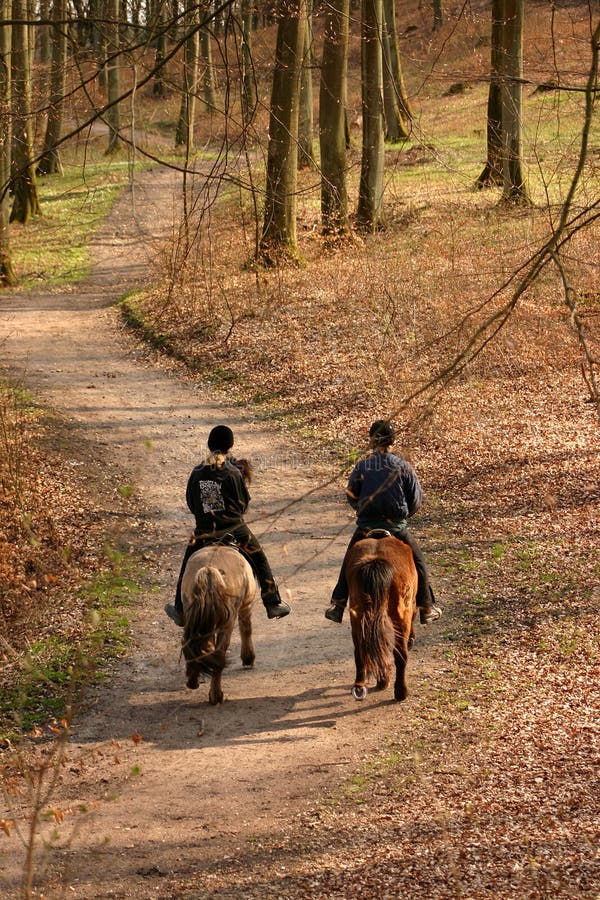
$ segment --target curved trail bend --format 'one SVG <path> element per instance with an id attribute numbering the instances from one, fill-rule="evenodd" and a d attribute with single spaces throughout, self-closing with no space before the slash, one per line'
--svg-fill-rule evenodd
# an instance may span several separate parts
<path id="1" fill-rule="evenodd" d="M 215 398 L 210 389 L 160 369 L 118 326 L 112 303 L 123 291 L 143 284 L 148 260 L 168 231 L 177 193 L 170 172 L 153 172 L 135 185 L 135 206 L 125 194 L 97 236 L 94 246 L 95 265 L 90 279 L 67 293 L 5 296 L 0 305 L 0 341 L 8 370 L 71 421 L 102 464 L 106 479 L 127 479 L 136 486 L 141 505 L 124 525 L 142 550 L 152 546 L 156 567 L 149 574 L 159 588 L 146 594 L 132 613 L 133 649 L 107 684 L 95 691 L 88 711 L 75 724 L 67 764 L 53 800 L 54 807 L 74 810 L 82 803 L 90 812 L 65 818 L 58 847 L 50 857 L 44 896 L 63 895 L 65 884 L 76 897 L 134 897 L 175 896 L 169 884 L 205 870 L 254 846 L 265 846 L 327 790 L 336 786 L 417 708 L 427 672 L 442 667 L 433 645 L 439 635 L 421 628 L 408 665 L 412 697 L 401 706 L 391 701 L 391 690 L 357 704 L 350 696 L 353 666 L 349 626 L 327 623 L 322 616 L 352 524 L 338 485 L 324 487 L 270 519 L 268 515 L 332 478 L 328 467 L 300 457 L 281 433 Z M 263 542 L 281 586 L 291 592 L 292 614 L 284 620 L 268 621 L 259 600 L 253 618 L 257 661 L 254 671 L 241 669 L 238 634 L 233 638 L 232 663 L 224 675 L 225 705 L 214 709 L 207 704 L 207 684 L 194 693 L 186 690 L 179 654 L 179 632 L 162 613 L 163 602 L 171 598 L 183 548 L 192 524 L 183 499 L 188 473 L 202 455 L 210 427 L 226 421 L 236 433 L 236 450 L 258 463 L 249 520 Z M 13 887 L 19 874 L 19 861 L 0 862 Z"/>

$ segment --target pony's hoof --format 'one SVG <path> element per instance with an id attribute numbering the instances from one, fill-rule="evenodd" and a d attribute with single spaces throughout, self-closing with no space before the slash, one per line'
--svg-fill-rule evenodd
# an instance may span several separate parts
<path id="1" fill-rule="evenodd" d="M 198 689 L 199 685 L 199 680 L 198 676 L 191 676 L 187 678 L 186 683 L 188 688 L 192 690 Z"/>
<path id="2" fill-rule="evenodd" d="M 354 685 L 351 691 L 352 695 L 355 700 L 360 701 L 364 700 L 367 695 L 367 689 L 365 685 L 360 686 Z"/>

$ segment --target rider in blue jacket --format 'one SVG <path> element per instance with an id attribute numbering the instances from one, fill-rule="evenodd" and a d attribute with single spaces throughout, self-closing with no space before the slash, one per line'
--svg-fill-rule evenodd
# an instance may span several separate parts
<path id="1" fill-rule="evenodd" d="M 417 601 L 421 624 L 427 624 L 441 617 L 442 611 L 436 604 L 424 556 L 417 542 L 408 529 L 408 519 L 414 515 L 422 503 L 422 490 L 415 472 L 409 462 L 389 451 L 395 439 L 395 432 L 390 422 L 378 419 L 370 428 L 370 444 L 372 452 L 356 464 L 350 476 L 346 490 L 348 502 L 356 512 L 356 529 L 348 546 L 338 581 L 333 591 L 330 605 L 325 613 L 326 618 L 337 623 L 341 623 L 348 598 L 348 587 L 345 572 L 346 556 L 351 547 L 366 536 L 370 530 L 383 529 L 411 547 L 418 576 Z"/>
<path id="2" fill-rule="evenodd" d="M 189 509 L 195 518 L 195 528 L 185 552 L 177 585 L 175 603 L 165 604 L 165 612 L 177 624 L 183 627 L 183 608 L 181 594 L 181 584 L 188 559 L 194 552 L 207 544 L 223 541 L 235 544 L 250 563 L 259 582 L 262 600 L 269 618 L 281 618 L 289 614 L 291 608 L 280 597 L 268 560 L 260 544 L 243 519 L 250 499 L 244 471 L 248 472 L 246 461 L 236 461 L 228 455 L 234 443 L 233 431 L 227 426 L 219 425 L 212 429 L 208 438 L 209 455 L 206 460 L 194 468 L 189 478 L 186 493 L 186 501 Z"/>

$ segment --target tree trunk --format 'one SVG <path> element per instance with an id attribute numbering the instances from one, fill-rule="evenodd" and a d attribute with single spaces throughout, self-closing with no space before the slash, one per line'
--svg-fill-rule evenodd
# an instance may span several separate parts
<path id="1" fill-rule="evenodd" d="M 200 33 L 200 56 L 202 64 L 202 96 L 205 107 L 210 111 L 216 110 L 215 75 L 212 59 L 212 50 L 211 35 L 208 28 L 203 28 Z"/>
<path id="2" fill-rule="evenodd" d="M 197 82 L 199 43 L 198 20 L 198 7 L 192 0 L 188 0 L 188 4 L 185 18 L 185 26 L 188 36 L 185 42 L 184 51 L 181 106 L 175 140 L 176 146 L 186 146 L 189 152 L 194 146 L 194 128 Z"/>
<path id="3" fill-rule="evenodd" d="M 12 29 L 10 24 L 0 25 L 0 285 L 9 286 L 17 283 L 11 260 L 9 230 L 10 199 L 9 194 L 11 167 L 11 54 Z M 11 21 L 11 0 L 0 0 L 0 19 L 7 23 Z"/>
<path id="4" fill-rule="evenodd" d="M 440 30 L 443 24 L 443 11 L 442 0 L 433 0 L 433 13 L 434 11 L 433 30 L 435 32 Z"/>
<path id="5" fill-rule="evenodd" d="M 296 253 L 296 189 L 299 91 L 306 12 L 305 0 L 280 0 L 278 8 L 278 23 L 276 52 L 271 99 L 265 204 L 262 234 L 257 255 L 265 264 L 275 264 L 284 256 L 293 257 Z"/>
<path id="6" fill-rule="evenodd" d="M 111 105 L 105 116 L 109 129 L 108 143 L 105 155 L 110 155 L 118 150 L 120 125 L 120 110 L 117 101 L 121 93 L 120 84 L 120 57 L 116 55 L 119 49 L 119 0 L 107 0 L 108 21 L 107 26 L 107 51 L 109 58 L 107 66 L 107 100 Z"/>
<path id="7" fill-rule="evenodd" d="M 486 163 L 476 182 L 476 187 L 481 188 L 503 185 L 502 105 L 501 100 L 500 74 L 502 67 L 502 47 L 501 38 L 503 7 L 503 0 L 492 0 L 491 59 L 491 67 L 487 111 L 487 156 Z"/>
<path id="8" fill-rule="evenodd" d="M 348 233 L 346 171 L 347 161 L 346 120 L 346 82 L 349 23 L 349 0 L 331 0 L 326 9 L 319 103 L 319 129 L 321 168 L 321 208 L 323 232 L 328 235 Z"/>
<path id="9" fill-rule="evenodd" d="M 33 161 L 33 153 L 31 103 L 31 85 L 29 29 L 24 23 L 27 19 L 27 3 L 23 0 L 13 0 L 13 18 L 15 22 L 12 29 L 12 100 L 13 120 L 12 181 L 14 198 L 10 221 L 25 223 L 33 216 L 40 213 L 40 209 Z"/>
<path id="10" fill-rule="evenodd" d="M 313 166 L 315 161 L 313 143 L 314 126 L 313 115 L 313 95 L 312 72 L 313 50 L 313 37 L 311 9 L 307 7 L 307 13 L 304 28 L 304 34 L 299 105 L 299 141 L 298 164 L 300 169 Z M 308 1 L 312 8 L 312 0 Z"/>
<path id="11" fill-rule="evenodd" d="M 38 29 L 39 37 L 39 61 L 44 66 L 51 62 L 51 47 L 50 26 L 46 24 L 40 24 Z M 51 5 L 50 0 L 40 0 L 39 7 L 39 16 L 41 20 L 46 20 L 50 18 L 51 10 Z"/>
<path id="12" fill-rule="evenodd" d="M 409 124 L 412 114 L 404 82 L 400 59 L 397 35 L 396 14 L 394 0 L 383 0 L 383 76 L 386 140 L 396 142 L 408 138 L 410 131 Z"/>
<path id="13" fill-rule="evenodd" d="M 90 14 L 95 20 L 91 26 L 91 38 L 97 61 L 98 67 L 98 88 L 106 94 L 107 86 L 106 60 L 107 58 L 107 33 L 106 18 L 108 11 L 108 4 L 109 0 L 89 0 L 90 4 Z"/>
<path id="14" fill-rule="evenodd" d="M 66 0 L 54 0 L 52 12 L 54 24 L 52 31 L 52 50 L 51 85 L 47 123 L 43 152 L 38 164 L 37 171 L 39 175 L 45 175 L 58 173 L 62 174 L 62 167 L 57 145 L 61 135 L 63 115 L 63 104 L 65 89 L 65 77 L 67 54 L 67 41 L 66 28 L 64 22 L 66 18 Z"/>
<path id="15" fill-rule="evenodd" d="M 152 15 L 152 23 L 151 28 L 157 32 L 154 42 L 156 50 L 155 62 L 156 70 L 152 88 L 152 95 L 156 98 L 164 98 L 167 92 L 165 80 L 165 70 L 161 65 L 167 53 L 167 36 L 165 28 L 166 20 L 166 12 L 164 0 L 160 0 L 154 9 Z"/>
<path id="16" fill-rule="evenodd" d="M 242 26 L 242 105 L 245 123 L 249 122 L 253 117 L 257 102 L 256 81 L 252 57 L 252 38 L 254 11 L 253 0 L 242 0 L 241 4 Z"/>
<path id="17" fill-rule="evenodd" d="M 501 84 L 503 153 L 503 201 L 522 203 L 529 203 L 522 170 L 522 94 L 523 60 L 522 32 L 523 28 L 524 0 L 503 0 L 503 31 L 502 43 L 504 66 Z"/>
<path id="18" fill-rule="evenodd" d="M 361 35 L 362 112 L 363 118 L 363 133 L 361 171 L 356 223 L 360 229 L 373 232 L 383 225 L 382 203 L 384 172 L 384 139 L 382 41 L 382 0 L 362 0 Z"/>

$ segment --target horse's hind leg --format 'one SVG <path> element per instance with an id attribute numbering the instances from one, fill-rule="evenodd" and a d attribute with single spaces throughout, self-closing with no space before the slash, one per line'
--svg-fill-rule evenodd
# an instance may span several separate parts
<path id="1" fill-rule="evenodd" d="M 186 679 L 187 687 L 195 691 L 199 686 L 199 672 L 198 668 L 193 661 L 188 661 L 186 665 Z"/>
<path id="2" fill-rule="evenodd" d="M 413 647 L 415 639 L 415 634 L 414 625 L 416 620 L 417 612 L 416 606 L 411 620 L 410 631 L 407 644 L 409 651 Z"/>
<path id="3" fill-rule="evenodd" d="M 224 699 L 221 681 L 222 675 L 222 670 L 219 671 L 212 674 L 209 692 L 209 703 L 212 705 L 222 704 Z"/>
<path id="4" fill-rule="evenodd" d="M 244 602 L 239 611 L 238 619 L 241 641 L 241 658 L 243 666 L 249 668 L 253 667 L 255 659 L 255 653 L 252 638 L 251 613 L 251 609 L 253 597 L 250 597 L 250 599 Z"/>
<path id="5" fill-rule="evenodd" d="M 389 682 L 389 678 L 385 676 L 385 678 L 378 679 L 376 683 L 376 690 L 380 691 L 381 690 L 385 690 L 388 686 Z"/>
<path id="6" fill-rule="evenodd" d="M 403 635 L 397 639 L 394 651 L 394 659 L 396 670 L 396 675 L 394 687 L 394 698 L 398 701 L 402 701 L 406 699 L 408 695 L 408 691 L 406 681 L 406 667 L 408 656 L 408 651 L 406 637 Z"/>
<path id="7" fill-rule="evenodd" d="M 366 697 L 367 691 L 366 684 L 365 665 L 359 636 L 355 636 L 353 632 L 354 646 L 354 653 L 356 672 L 355 682 L 351 692 L 353 696 L 356 700 L 362 700 Z"/>

